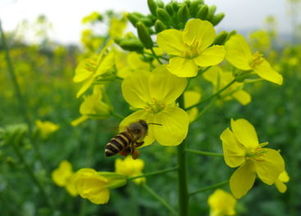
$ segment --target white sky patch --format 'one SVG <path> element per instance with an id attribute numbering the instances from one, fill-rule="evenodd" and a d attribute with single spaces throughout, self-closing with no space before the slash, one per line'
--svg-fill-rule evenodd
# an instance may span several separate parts
<path id="1" fill-rule="evenodd" d="M 21 21 L 25 19 L 31 22 L 35 20 L 40 15 L 45 15 L 53 26 L 51 37 L 56 40 L 65 43 L 79 42 L 80 38 L 80 33 L 83 28 L 81 21 L 83 17 L 94 11 L 102 12 L 109 9 L 121 12 L 128 11 L 128 12 L 137 11 L 144 13 L 148 12 L 147 4 L 147 0 L 59 0 L 0 0 L 0 19 L 5 30 L 13 30 Z M 286 0 L 204 0 L 209 5 L 217 5 L 217 12 L 223 12 L 227 15 L 222 22 L 218 25 L 218 29 L 238 30 L 255 29 L 262 28 L 264 19 L 269 15 L 277 16 L 278 22 L 278 27 L 281 33 L 290 33 L 290 20 L 288 16 Z M 164 2 L 169 2 L 169 0 L 164 0 Z"/>

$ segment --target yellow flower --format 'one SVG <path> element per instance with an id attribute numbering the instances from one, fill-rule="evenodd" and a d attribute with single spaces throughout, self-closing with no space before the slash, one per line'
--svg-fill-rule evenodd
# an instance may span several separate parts
<path id="1" fill-rule="evenodd" d="M 289 177 L 287 172 L 285 171 L 283 171 L 279 176 L 275 183 L 275 185 L 279 192 L 282 193 L 286 192 L 287 188 L 287 186 L 283 183 L 287 183 L 289 181 Z"/>
<path id="2" fill-rule="evenodd" d="M 234 215 L 236 214 L 235 210 L 236 202 L 237 202 L 235 198 L 230 194 L 220 189 L 216 189 L 213 194 L 211 194 L 208 200 L 208 203 L 210 207 L 210 216 L 223 216 Z"/>
<path id="3" fill-rule="evenodd" d="M 190 19 L 186 24 L 183 31 L 172 29 L 165 30 L 159 33 L 157 38 L 157 42 L 160 48 L 165 52 L 173 56 L 170 60 L 167 68 L 170 72 L 180 77 L 193 77 L 197 75 L 198 70 L 198 66 L 205 67 L 219 64 L 224 58 L 225 54 L 225 50 L 223 46 L 215 45 L 211 46 L 214 40 L 216 35 L 215 30 L 213 26 L 210 22 L 197 19 Z"/>
<path id="4" fill-rule="evenodd" d="M 108 52 L 107 48 L 112 42 L 110 41 L 104 49 L 103 47 L 103 49 L 99 55 L 95 55 L 89 58 L 82 60 L 77 67 L 75 73 L 75 77 L 74 75 L 73 81 L 77 83 L 79 82 L 83 82 L 82 86 L 78 92 L 77 93 L 77 97 L 79 97 L 85 92 L 86 92 L 96 79 L 102 76 L 106 73 L 111 70 L 114 64 L 114 53 L 112 52 Z"/>
<path id="5" fill-rule="evenodd" d="M 83 198 L 87 199 L 95 204 L 104 204 L 108 202 L 110 197 L 110 189 L 122 186 L 126 184 L 126 177 L 114 173 L 104 172 L 98 172 L 92 169 L 88 168 L 83 168 L 76 172 L 75 177 L 74 175 L 73 183 L 79 195 Z"/>
<path id="6" fill-rule="evenodd" d="M 223 145 L 224 159 L 226 163 L 229 167 L 238 167 L 232 175 L 230 179 L 230 187 L 233 194 L 236 198 L 240 198 L 246 194 L 252 187 L 257 175 L 265 184 L 271 185 L 275 183 L 280 175 L 284 170 L 284 160 L 278 151 L 268 148 L 262 148 L 269 143 L 263 143 L 259 144 L 258 138 L 254 126 L 244 119 L 239 119 L 237 120 L 231 120 L 231 130 L 228 128 L 224 130 L 220 137 Z"/>
<path id="7" fill-rule="evenodd" d="M 234 66 L 244 71 L 251 71 L 255 73 L 263 79 L 277 84 L 282 85 L 283 80 L 282 75 L 278 73 L 274 70 L 266 59 L 261 56 L 263 55 L 257 52 L 252 54 L 251 49 L 242 35 L 237 34 L 232 36 L 225 44 L 226 52 L 226 60 L 230 62 Z"/>
<path id="8" fill-rule="evenodd" d="M 74 196 L 77 194 L 75 189 L 71 183 L 72 179 L 74 174 L 72 170 L 72 166 L 71 163 L 65 160 L 64 160 L 62 161 L 61 161 L 58 168 L 54 170 L 51 174 L 52 179 L 55 183 L 56 184 L 61 187 L 65 187 L 70 194 Z"/>
<path id="9" fill-rule="evenodd" d="M 124 160 L 120 159 L 119 158 L 115 160 L 115 171 L 116 173 L 130 177 L 132 177 L 142 175 L 142 171 L 144 167 L 144 161 L 141 159 L 134 159 L 130 156 L 127 156 Z M 136 178 L 138 179 L 134 179 L 134 182 L 138 184 L 145 182 L 145 178 Z"/>
<path id="10" fill-rule="evenodd" d="M 203 75 L 205 79 L 212 83 L 215 88 L 215 92 L 223 88 L 224 87 L 233 80 L 234 80 L 234 77 L 231 72 L 227 72 L 222 70 L 219 66 L 214 66 L 206 71 Z M 230 100 L 234 98 L 235 99 L 240 103 L 243 105 L 248 105 L 251 101 L 251 95 L 247 92 L 242 89 L 243 87 L 243 83 L 235 82 L 235 83 L 231 85 L 228 89 L 221 93 L 221 97 L 222 96 L 224 100 Z"/>
<path id="11" fill-rule="evenodd" d="M 122 37 L 124 33 L 125 28 L 127 27 L 127 23 L 125 17 L 124 17 L 120 19 L 116 18 L 112 18 L 110 21 L 109 32 L 110 37 L 114 39 L 117 38 Z"/>
<path id="12" fill-rule="evenodd" d="M 40 134 L 40 135 L 43 139 L 47 138 L 50 134 L 58 130 L 59 128 L 60 127 L 56 124 L 49 121 L 45 121 L 37 120 L 35 122 L 36 127 Z"/>
<path id="13" fill-rule="evenodd" d="M 154 71 L 150 72 L 139 71 L 139 72 L 125 78 L 122 84 L 122 94 L 126 101 L 134 108 L 139 109 L 139 110 L 130 115 L 123 120 L 120 125 L 120 129 L 123 130 L 131 123 L 142 119 L 149 123 L 154 123 L 161 124 L 161 126 L 157 125 L 150 125 L 147 135 L 144 140 L 146 145 L 150 144 L 156 139 L 161 145 L 170 146 L 174 146 L 180 144 L 187 135 L 189 122 L 189 118 L 186 112 L 175 104 L 175 100 L 182 94 L 187 84 L 187 79 L 177 77 L 169 73 L 164 66 L 159 66 Z"/>
<path id="14" fill-rule="evenodd" d="M 201 93 L 198 91 L 194 91 L 194 90 L 192 91 L 185 91 L 184 94 L 184 102 L 185 108 L 192 106 L 200 102 L 201 98 Z M 198 108 L 195 107 L 187 111 L 187 112 L 189 116 L 190 122 L 192 122 L 197 118 L 198 112 Z"/>
<path id="15" fill-rule="evenodd" d="M 268 32 L 263 30 L 259 30 L 252 32 L 249 36 L 253 48 L 262 50 L 264 51 L 270 48 L 271 46 L 271 42 L 270 37 Z"/>

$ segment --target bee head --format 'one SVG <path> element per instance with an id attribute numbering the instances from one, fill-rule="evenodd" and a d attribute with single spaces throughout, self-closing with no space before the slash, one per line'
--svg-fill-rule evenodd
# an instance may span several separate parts
<path id="1" fill-rule="evenodd" d="M 145 134 L 148 128 L 148 127 L 147 123 L 143 120 L 139 120 L 138 122 L 135 122 L 129 125 L 128 130 L 129 131 L 134 134 L 138 135 Z"/>

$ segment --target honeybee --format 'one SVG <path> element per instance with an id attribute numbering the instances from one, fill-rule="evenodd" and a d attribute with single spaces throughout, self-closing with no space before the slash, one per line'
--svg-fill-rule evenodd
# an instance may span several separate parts
<path id="1" fill-rule="evenodd" d="M 136 148 L 144 144 L 144 139 L 147 134 L 148 130 L 148 125 L 151 124 L 159 125 L 161 124 L 151 123 L 147 123 L 143 119 L 138 121 L 130 124 L 126 129 L 126 130 L 120 133 L 111 139 L 105 146 L 105 155 L 108 157 L 112 156 L 118 153 L 125 156 L 131 154 L 133 159 L 137 159 L 139 155 L 139 153 L 137 149 Z"/>

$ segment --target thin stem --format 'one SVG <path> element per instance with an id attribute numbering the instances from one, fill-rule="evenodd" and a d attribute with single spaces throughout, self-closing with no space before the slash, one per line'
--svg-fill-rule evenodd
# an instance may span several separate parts
<path id="1" fill-rule="evenodd" d="M 130 180 L 135 180 L 133 179 L 141 178 L 149 176 L 164 174 L 170 172 L 176 171 L 179 168 L 177 167 L 173 167 L 175 168 L 171 168 L 157 171 L 146 173 L 142 175 L 131 177 L 127 179 Z"/>
<path id="2" fill-rule="evenodd" d="M 178 172 L 178 195 L 179 215 L 181 216 L 185 216 L 189 215 L 188 212 L 188 206 L 189 202 L 187 180 L 187 173 L 186 154 L 186 150 L 185 152 L 186 146 L 186 142 L 185 140 L 177 147 L 178 167 L 179 165 Z M 184 98 L 182 94 L 178 101 L 179 102 L 179 106 L 180 108 L 184 108 Z"/>
<path id="3" fill-rule="evenodd" d="M 144 184 L 142 185 L 145 190 L 157 200 L 167 209 L 174 215 L 177 215 L 176 211 L 174 210 L 172 206 L 169 205 L 165 199 L 164 199 L 151 188 L 148 185 Z"/>
<path id="4" fill-rule="evenodd" d="M 120 114 L 112 111 L 111 114 L 113 116 L 119 119 L 125 119 L 123 118 L 125 117 Z"/>
<path id="5" fill-rule="evenodd" d="M 210 190 L 220 187 L 227 185 L 229 182 L 227 179 L 226 181 L 224 181 L 214 184 L 210 186 L 203 187 L 189 194 L 189 196 L 192 196 L 198 193 L 204 192 Z"/>
<path id="6" fill-rule="evenodd" d="M 186 149 L 186 152 L 188 152 L 201 155 L 206 156 L 221 157 L 225 156 L 221 153 L 218 153 L 203 151 L 196 150 L 190 149 Z"/>
<path id="7" fill-rule="evenodd" d="M 197 107 L 208 102 L 209 101 L 210 101 L 221 94 L 221 93 L 227 89 L 233 84 L 236 82 L 236 79 L 234 79 L 225 86 L 219 90 L 218 91 L 207 98 L 198 103 L 186 108 L 185 109 L 185 110 L 189 110 L 195 107 Z"/>
<path id="8" fill-rule="evenodd" d="M 150 49 L 154 57 L 155 57 L 159 64 L 163 64 L 160 59 L 156 54 L 153 48 Z"/>

